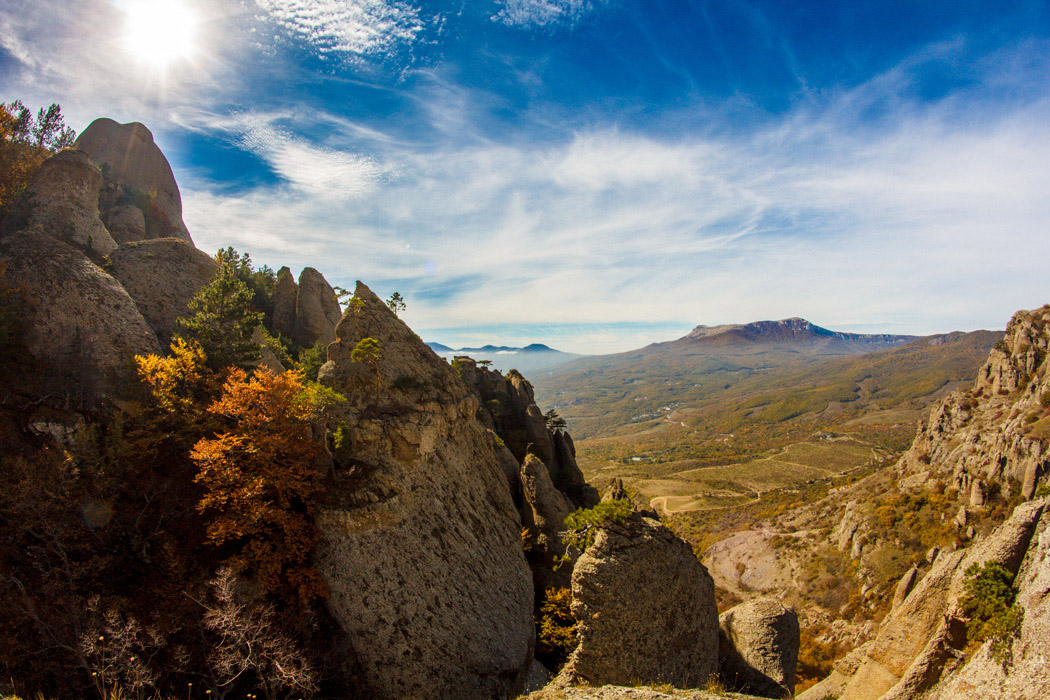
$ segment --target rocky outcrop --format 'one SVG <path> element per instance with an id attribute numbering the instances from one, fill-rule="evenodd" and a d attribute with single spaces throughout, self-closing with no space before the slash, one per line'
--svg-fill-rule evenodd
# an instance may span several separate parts
<path id="1" fill-rule="evenodd" d="M 1020 505 L 1008 520 L 985 539 L 968 549 L 939 555 L 931 569 L 904 600 L 886 619 L 875 640 L 866 647 L 855 672 L 845 685 L 841 700 L 910 700 L 929 690 L 937 684 L 948 662 L 957 656 L 965 642 L 965 634 L 959 631 L 962 618 L 959 602 L 963 594 L 966 571 L 973 565 L 994 561 L 1015 573 L 1020 566 L 1046 504 L 1040 501 Z"/>
<path id="2" fill-rule="evenodd" d="M 36 389 L 42 394 L 52 390 L 83 400 L 90 400 L 113 395 L 134 375 L 133 355 L 160 352 L 156 336 L 140 313 L 135 303 L 118 281 L 89 259 L 84 252 L 30 227 L 0 241 L 0 263 L 6 267 L 7 281 L 21 290 L 28 331 L 23 339 L 24 350 L 37 366 L 31 375 L 44 385 Z"/>
<path id="3" fill-rule="evenodd" d="M 991 352 L 971 390 L 955 392 L 941 401 L 921 425 L 915 443 L 898 463 L 898 472 L 913 490 L 925 488 L 928 481 L 939 479 L 960 491 L 972 507 L 986 503 L 988 482 L 995 482 L 1006 493 L 1020 485 L 1026 498 L 1031 498 L 1050 459 L 1050 376 L 1047 370 L 1047 355 L 1050 342 L 1050 306 L 1019 312 L 1011 319 L 1003 339 Z"/>
<path id="4" fill-rule="evenodd" d="M 664 683 L 683 688 L 702 686 L 718 668 L 718 622 L 713 580 L 687 544 L 658 522 L 633 513 L 625 522 L 609 522 L 597 532 L 594 542 L 578 560 L 572 574 L 572 612 L 577 622 L 579 645 L 562 672 L 562 676 L 595 685 L 635 685 L 641 683 Z"/>
<path id="5" fill-rule="evenodd" d="M 274 309 L 271 331 L 274 335 L 289 339 L 303 347 L 310 347 L 319 342 L 326 344 L 333 342 L 336 338 L 335 329 L 341 318 L 341 309 L 334 290 L 321 273 L 313 268 L 303 268 L 297 285 L 288 267 L 283 267 L 278 271 L 274 294 Z"/>
<path id="6" fill-rule="evenodd" d="M 610 485 L 610 487 L 602 497 L 602 502 L 608 502 L 616 500 L 630 500 L 621 478 L 615 478 Z"/>
<path id="7" fill-rule="evenodd" d="M 334 290 L 320 273 L 313 268 L 307 267 L 300 274 L 296 302 L 296 312 L 293 338 L 301 347 L 309 347 L 318 342 L 329 343 L 336 339 L 335 329 L 342 315 Z"/>
<path id="8" fill-rule="evenodd" d="M 120 245 L 141 241 L 147 238 L 145 217 L 141 209 L 132 205 L 118 205 L 106 210 L 101 217 L 104 224 L 115 242 Z"/>
<path id="9" fill-rule="evenodd" d="M 189 315 L 188 305 L 198 290 L 210 281 L 219 267 L 215 259 L 182 240 L 170 238 L 149 240 L 123 245 L 111 254 L 109 271 L 121 284 L 134 301 L 142 315 L 156 334 L 162 346 L 168 346 L 175 328 L 176 319 Z"/>
<path id="10" fill-rule="evenodd" d="M 1050 649 L 1050 515 L 1044 498 L 1042 516 L 1038 527 L 1039 533 L 1032 539 L 1019 573 L 1014 582 L 1018 591 L 1016 603 L 1024 612 L 1024 618 L 1019 635 L 1008 641 L 1006 651 L 998 658 L 993 652 L 991 642 L 985 643 L 965 665 L 956 665 L 952 672 L 947 673 L 927 696 L 931 700 L 950 700 L 963 697 L 975 700 L 1014 700 L 1050 696 L 1050 676 L 1047 672 L 1047 649 Z"/>
<path id="11" fill-rule="evenodd" d="M 143 210 L 146 238 L 173 237 L 192 242 L 182 218 L 181 196 L 169 163 L 154 141 L 152 133 L 141 123 L 119 124 L 111 119 L 101 118 L 91 123 L 76 140 L 76 147 L 82 150 L 105 171 L 107 187 L 103 197 L 112 206 L 122 205 L 122 199 L 139 200 L 133 204 Z"/>
<path id="12" fill-rule="evenodd" d="M 537 595 L 550 588 L 564 588 L 570 585 L 572 568 L 571 563 L 559 564 L 558 559 L 566 554 L 566 548 L 561 539 L 565 518 L 576 508 L 552 483 L 546 465 L 534 455 L 527 455 L 519 470 L 523 496 L 522 523 L 526 531 L 523 535 L 527 557 L 533 572 Z"/>
<path id="13" fill-rule="evenodd" d="M 27 229 L 38 231 L 99 256 L 109 255 L 117 245 L 99 218 L 98 198 L 102 180 L 101 172 L 82 151 L 66 149 L 45 160 L 30 185 L 31 197 Z"/>
<path id="14" fill-rule="evenodd" d="M 776 698 L 792 697 L 794 693 L 795 679 L 800 640 L 800 628 L 797 614 L 774 598 L 766 597 L 752 600 L 728 610 L 719 617 L 720 637 L 720 678 L 727 687 L 759 697 Z"/>
<path id="15" fill-rule="evenodd" d="M 328 607 L 352 647 L 352 662 L 373 698 L 487 698 L 512 696 L 521 690 L 531 661 L 534 630 L 531 576 L 521 548 L 521 523 L 500 468 L 493 435 L 477 421 L 478 400 L 444 363 L 367 288 L 359 282 L 356 293 L 364 306 L 343 316 L 318 380 L 348 397 L 335 418 L 346 427 L 350 445 L 345 463 L 339 464 L 329 498 L 317 517 L 322 536 L 317 563 L 329 586 Z M 379 341 L 382 357 L 376 368 L 351 360 L 352 351 L 365 336 Z"/>
<path id="16" fill-rule="evenodd" d="M 278 271 L 274 291 L 274 307 L 272 329 L 273 334 L 287 339 L 293 339 L 295 334 L 296 306 L 298 294 L 298 287 L 288 267 L 283 267 Z"/>
<path id="17" fill-rule="evenodd" d="M 576 461 L 575 448 L 571 438 L 565 430 L 548 430 L 543 413 L 535 403 L 532 385 L 517 371 L 511 369 L 505 377 L 500 372 L 481 367 L 470 357 L 455 357 L 453 364 L 460 377 L 478 396 L 482 404 L 478 418 L 498 435 L 520 464 L 527 454 L 534 454 L 548 466 L 553 485 L 568 497 L 576 507 L 591 507 L 600 500 L 596 489 L 587 483 Z"/>

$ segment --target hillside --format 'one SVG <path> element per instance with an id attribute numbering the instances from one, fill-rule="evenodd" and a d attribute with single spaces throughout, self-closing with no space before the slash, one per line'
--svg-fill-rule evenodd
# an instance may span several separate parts
<path id="1" fill-rule="evenodd" d="M 1000 335 L 989 330 L 933 336 L 907 342 L 899 336 L 855 336 L 824 331 L 808 323 L 791 321 L 763 341 L 755 332 L 769 326 L 762 324 L 718 330 L 700 329 L 676 341 L 613 356 L 577 361 L 535 379 L 538 402 L 555 407 L 573 429 L 585 473 L 600 487 L 619 477 L 648 499 L 669 498 L 674 507 L 726 506 L 753 499 L 757 493 L 843 472 L 892 458 L 908 443 L 916 421 L 933 401 L 972 377 Z M 859 346 L 887 344 L 893 347 L 856 355 Z M 802 328 L 800 341 L 792 340 L 796 328 Z"/>

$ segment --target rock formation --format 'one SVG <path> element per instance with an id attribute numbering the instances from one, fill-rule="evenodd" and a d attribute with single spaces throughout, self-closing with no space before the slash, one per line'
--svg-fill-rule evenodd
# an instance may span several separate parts
<path id="1" fill-rule="evenodd" d="M 576 507 L 591 507 L 600 501 L 596 488 L 588 485 L 576 461 L 575 448 L 570 437 L 565 430 L 548 430 L 543 413 L 535 402 L 532 385 L 517 371 L 511 370 L 504 377 L 500 372 L 481 367 L 470 357 L 456 357 L 453 363 L 458 374 L 469 387 L 475 391 L 482 403 L 478 418 L 499 436 L 520 464 L 528 453 L 534 454 L 547 465 L 553 485 L 568 497 Z"/>
<path id="2" fill-rule="evenodd" d="M 522 523 L 526 531 L 524 535 L 526 554 L 533 572 L 537 596 L 550 588 L 564 588 L 570 585 L 572 568 L 571 563 L 558 566 L 557 559 L 567 553 L 561 538 L 565 519 L 575 508 L 565 495 L 554 487 L 546 465 L 538 458 L 531 454 L 526 456 L 520 468 L 520 476 L 523 498 Z"/>
<path id="3" fill-rule="evenodd" d="M 336 340 L 335 329 L 342 315 L 334 290 L 316 269 L 308 267 L 303 269 L 297 285 L 288 268 L 283 266 L 278 272 L 274 293 L 274 310 L 271 330 L 273 334 L 289 339 L 303 347 L 310 347 L 319 342 L 327 344 Z"/>
<path id="4" fill-rule="evenodd" d="M 158 238 L 173 237 L 193 242 L 182 219 L 181 196 L 169 163 L 154 141 L 152 133 L 141 123 L 120 124 L 110 119 L 102 118 L 94 121 L 77 138 L 75 147 L 82 150 L 99 166 L 104 166 L 110 203 L 114 207 L 128 205 L 122 200 L 136 193 L 145 198 L 135 206 L 145 205 L 144 218 L 145 238 Z M 106 219 L 120 215 L 107 209 Z"/>
<path id="5" fill-rule="evenodd" d="M 477 421 L 478 400 L 443 362 L 363 284 L 357 284 L 357 296 L 365 306 L 342 317 L 319 380 L 348 397 L 337 418 L 349 430 L 351 463 L 339 469 L 332 503 L 321 510 L 318 521 L 323 537 L 317 564 L 329 583 L 328 607 L 354 647 L 353 660 L 375 698 L 486 698 L 512 696 L 522 688 L 531 660 L 533 640 L 533 589 L 520 541 L 521 523 L 499 465 L 494 436 Z M 377 371 L 351 359 L 352 350 L 365 336 L 378 340 L 383 354 Z"/>
<path id="6" fill-rule="evenodd" d="M 48 235 L 37 228 L 27 228 L 0 241 L 0 259 L 10 280 L 22 291 L 28 331 L 23 340 L 26 352 L 38 366 L 32 377 L 60 392 L 77 391 L 87 400 L 112 396 L 134 371 L 132 361 L 133 355 L 159 352 L 160 348 L 155 334 L 143 318 L 135 303 L 118 281 L 89 259 L 81 250 Z"/>
<path id="7" fill-rule="evenodd" d="M 116 248 L 116 244 L 99 218 L 98 198 L 102 180 L 101 172 L 84 153 L 74 150 L 65 150 L 45 160 L 30 185 L 31 205 L 27 229 L 40 232 L 78 247 L 98 257 L 108 255 Z"/>
<path id="8" fill-rule="evenodd" d="M 170 238 L 123 244 L 110 256 L 109 272 L 117 279 L 132 298 L 164 348 L 170 343 L 177 318 L 187 316 L 189 312 L 188 305 L 198 290 L 208 283 L 218 269 L 215 259 L 181 240 Z"/>
<path id="9" fill-rule="evenodd" d="M 720 659 L 720 676 L 726 687 L 760 697 L 777 698 L 793 697 L 800 640 L 800 630 L 797 614 L 774 598 L 766 597 L 752 600 L 728 610 L 719 617 Z"/>
<path id="10" fill-rule="evenodd" d="M 342 315 L 334 290 L 317 270 L 307 267 L 300 273 L 296 303 L 296 314 L 293 338 L 300 346 L 309 347 L 320 341 L 327 344 L 336 339 L 335 328 Z"/>
<path id="11" fill-rule="evenodd" d="M 641 683 L 666 683 L 678 687 L 700 687 L 719 668 L 718 623 L 712 579 L 688 545 L 659 523 L 634 513 L 623 523 L 609 522 L 597 532 L 594 542 L 578 560 L 572 574 L 572 612 L 577 621 L 579 645 L 562 672 L 563 677 L 578 679 L 592 685 L 633 685 Z"/>

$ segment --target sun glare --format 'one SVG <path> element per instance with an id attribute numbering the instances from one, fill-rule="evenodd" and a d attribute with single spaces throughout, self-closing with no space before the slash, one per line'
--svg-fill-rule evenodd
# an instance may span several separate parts
<path id="1" fill-rule="evenodd" d="M 130 0 L 123 8 L 126 14 L 124 41 L 127 50 L 140 61 L 156 68 L 163 68 L 176 60 L 191 57 L 194 51 L 197 20 L 195 13 L 186 3 L 179 0 Z"/>

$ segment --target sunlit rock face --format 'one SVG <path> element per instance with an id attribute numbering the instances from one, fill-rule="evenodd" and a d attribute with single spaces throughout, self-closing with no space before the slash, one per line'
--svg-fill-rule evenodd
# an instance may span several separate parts
<path id="1" fill-rule="evenodd" d="M 85 152 L 103 170 L 104 182 L 100 202 L 104 220 L 113 220 L 119 215 L 111 209 L 132 205 L 144 210 L 144 235 L 132 228 L 132 234 L 127 234 L 126 213 L 119 216 L 121 233 L 132 237 L 157 238 L 174 237 L 193 243 L 183 220 L 181 196 L 169 163 L 154 141 L 152 133 L 141 123 L 120 124 L 109 118 L 100 118 L 91 123 L 76 140 L 75 147 Z"/>
<path id="2" fill-rule="evenodd" d="M 521 522 L 500 464 L 495 436 L 477 420 L 478 400 L 447 363 L 437 356 L 366 287 L 359 283 L 355 294 L 364 305 L 343 315 L 318 380 L 349 399 L 337 408 L 336 421 L 346 426 L 348 447 L 318 521 L 323 536 L 317 562 L 331 589 L 327 604 L 353 647 L 353 661 L 372 697 L 429 699 L 514 697 L 522 688 L 531 662 L 534 635 L 532 578 L 521 546 Z M 355 360 L 353 351 L 364 337 L 378 340 L 381 356 L 375 364 Z"/>

